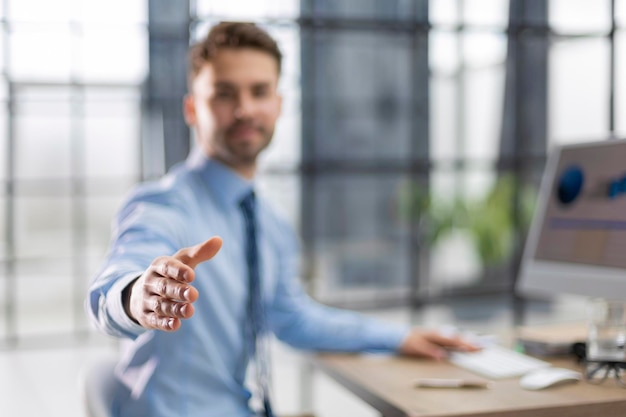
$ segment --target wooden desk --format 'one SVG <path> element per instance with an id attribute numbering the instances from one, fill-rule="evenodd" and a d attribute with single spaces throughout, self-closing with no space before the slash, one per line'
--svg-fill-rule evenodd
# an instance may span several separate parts
<path id="1" fill-rule="evenodd" d="M 542 391 L 526 391 L 519 387 L 518 378 L 494 381 L 492 387 L 485 389 L 451 389 L 413 388 L 412 381 L 419 377 L 458 378 L 477 378 L 473 374 L 449 363 L 390 356 L 332 354 L 324 354 L 311 357 L 314 365 L 387 417 L 407 416 L 412 417 L 579 417 L 626 417 L 626 389 L 619 387 L 614 380 L 608 380 L 598 387 L 584 382 L 553 387 Z M 556 366 L 578 369 L 574 361 L 562 359 L 551 362 Z"/>

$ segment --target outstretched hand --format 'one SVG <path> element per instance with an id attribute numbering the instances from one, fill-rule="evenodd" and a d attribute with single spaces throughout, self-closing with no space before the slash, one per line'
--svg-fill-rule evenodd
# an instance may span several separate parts
<path id="1" fill-rule="evenodd" d="M 438 360 L 446 358 L 448 354 L 447 350 L 475 351 L 481 348 L 464 340 L 459 336 L 448 337 L 434 330 L 425 330 L 413 329 L 399 347 L 399 353 L 405 355 L 426 357 Z"/>
<path id="2" fill-rule="evenodd" d="M 194 268 L 200 263 L 209 260 L 215 256 L 222 246 L 222 238 L 214 237 L 206 241 L 191 247 L 181 249 L 172 256 L 157 257 L 141 276 L 130 287 L 129 294 L 124 297 L 124 305 L 127 314 L 144 328 L 168 331 L 174 331 L 181 327 L 181 319 L 189 319 L 194 313 L 193 303 L 198 299 L 198 291 L 190 283 L 194 280 L 195 276 Z"/>

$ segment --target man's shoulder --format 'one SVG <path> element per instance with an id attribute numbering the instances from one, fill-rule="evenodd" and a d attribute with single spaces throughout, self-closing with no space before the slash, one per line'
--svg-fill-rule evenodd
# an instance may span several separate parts
<path id="1" fill-rule="evenodd" d="M 134 202 L 143 202 L 168 205 L 176 206 L 188 204 L 190 199 L 194 197 L 192 177 L 188 171 L 184 170 L 177 170 L 170 172 L 158 179 L 141 182 L 132 189 L 126 199 L 127 204 L 131 204 Z"/>

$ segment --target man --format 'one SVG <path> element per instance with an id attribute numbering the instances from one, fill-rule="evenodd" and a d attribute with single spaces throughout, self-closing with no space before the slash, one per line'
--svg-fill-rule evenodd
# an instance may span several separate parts
<path id="1" fill-rule="evenodd" d="M 473 349 L 461 340 L 444 337 L 435 332 L 421 331 L 374 321 L 354 313 L 327 308 L 308 299 L 297 281 L 298 242 L 291 228 L 253 191 L 257 157 L 270 143 L 281 108 L 281 98 L 277 91 L 282 56 L 273 38 L 253 24 L 244 23 L 221 23 L 190 50 L 189 93 L 184 100 L 184 116 L 195 134 L 197 146 L 186 162 L 174 168 L 159 182 L 141 185 L 131 194 L 118 215 L 112 245 L 103 268 L 90 288 L 87 304 L 91 319 L 103 332 L 132 340 L 116 371 L 121 384 L 114 405 L 116 416 L 251 416 L 250 393 L 245 382 L 249 360 L 255 361 L 257 387 L 262 401 L 261 412 L 272 416 L 267 383 L 267 351 L 262 342 L 269 331 L 286 343 L 303 349 L 343 351 L 386 351 L 437 358 L 445 357 L 445 348 Z"/>

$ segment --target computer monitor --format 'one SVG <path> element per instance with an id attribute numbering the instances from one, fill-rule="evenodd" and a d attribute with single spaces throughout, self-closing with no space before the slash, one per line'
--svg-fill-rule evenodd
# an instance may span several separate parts
<path id="1" fill-rule="evenodd" d="M 528 236 L 517 286 L 519 292 L 530 295 L 572 294 L 613 299 L 626 299 L 626 140 L 605 141 L 555 147 L 550 154 L 544 174 L 537 206 Z"/>

